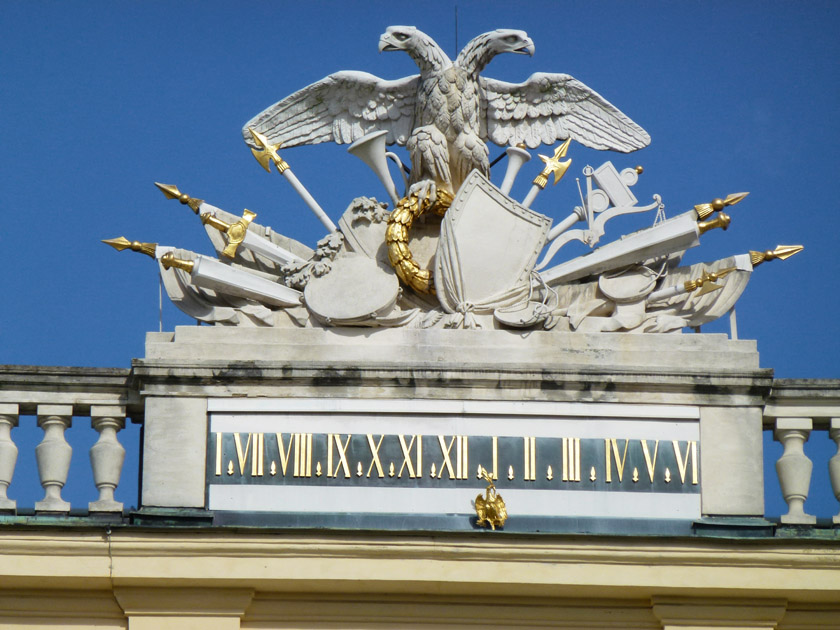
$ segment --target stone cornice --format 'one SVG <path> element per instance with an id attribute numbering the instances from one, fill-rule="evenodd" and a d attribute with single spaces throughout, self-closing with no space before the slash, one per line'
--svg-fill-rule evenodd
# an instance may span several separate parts
<path id="1" fill-rule="evenodd" d="M 364 396 L 366 390 L 376 390 L 379 396 L 393 397 L 536 400 L 559 401 L 651 403 L 657 394 L 668 395 L 668 404 L 762 405 L 772 386 L 772 370 L 754 370 L 709 376 L 690 371 L 575 368 L 535 370 L 521 366 L 446 368 L 436 364 L 409 365 L 383 362 L 362 367 L 318 362 L 296 362 L 287 364 L 265 361 L 205 361 L 193 363 L 143 359 L 134 361 L 133 371 L 143 396 L 164 395 L 173 385 L 181 388 L 180 395 L 207 396 L 254 395 L 259 396 L 316 395 L 353 395 Z"/>
<path id="2" fill-rule="evenodd" d="M 588 596 L 618 588 L 633 598 L 691 593 L 692 597 L 781 597 L 797 600 L 803 584 L 808 584 L 808 601 L 836 602 L 840 597 L 840 545 L 835 541 L 709 541 L 661 539 L 647 541 L 574 537 L 541 538 L 505 535 L 386 536 L 361 533 L 326 534 L 201 530 L 62 532 L 50 530 L 5 531 L 0 542 L 6 588 L 54 587 L 71 588 L 87 584 L 124 586 L 163 585 L 216 588 L 227 587 L 289 592 L 305 589 L 311 592 L 340 593 L 482 594 L 505 596 Z"/>
<path id="3" fill-rule="evenodd" d="M 120 405 L 128 407 L 130 415 L 142 418 L 142 403 L 132 381 L 131 371 L 127 369 L 112 368 L 0 365 L 0 403 L 11 403 L 20 405 L 20 414 L 35 415 L 39 404 L 72 405 L 74 415 L 89 416 L 91 405 Z"/>

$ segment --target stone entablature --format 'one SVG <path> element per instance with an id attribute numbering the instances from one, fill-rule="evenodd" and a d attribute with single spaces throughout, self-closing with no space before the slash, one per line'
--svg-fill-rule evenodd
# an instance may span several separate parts
<path id="1" fill-rule="evenodd" d="M 418 623 L 456 627 L 483 626 L 491 609 L 493 627 L 617 628 L 655 630 L 682 628 L 834 629 L 840 610 L 840 552 L 835 541 L 755 541 L 715 538 L 689 541 L 652 538 L 533 537 L 479 532 L 467 535 L 386 535 L 357 532 L 267 532 L 217 529 L 129 528 L 101 526 L 71 530 L 39 527 L 3 530 L 0 543 L 4 579 L 0 594 L 0 623 L 30 628 L 94 625 L 98 628 L 208 628 L 212 629 L 318 627 L 339 623 L 357 628 L 410 627 Z"/>

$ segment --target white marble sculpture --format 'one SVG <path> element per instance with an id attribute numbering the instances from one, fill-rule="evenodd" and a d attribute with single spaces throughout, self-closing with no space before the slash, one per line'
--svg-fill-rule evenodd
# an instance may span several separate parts
<path id="1" fill-rule="evenodd" d="M 571 162 L 561 162 L 572 139 L 589 147 L 627 152 L 647 146 L 649 134 L 599 95 L 569 75 L 537 73 L 519 85 L 478 76 L 495 55 L 506 52 L 533 54 L 534 44 L 523 31 L 500 29 L 473 38 L 452 62 L 432 39 L 413 27 L 389 27 L 380 39 L 379 51 L 405 50 L 419 66 L 420 74 L 390 82 L 362 72 L 337 72 L 272 105 L 247 123 L 243 132 L 257 159 L 269 171 L 273 162 L 329 231 L 313 250 L 256 222 L 248 210 L 241 218 L 159 183 L 165 195 L 189 205 L 202 219 L 219 260 L 178 249 L 116 239 L 110 244 L 147 253 L 158 259 L 165 289 L 175 304 L 194 319 L 213 324 L 238 326 L 512 328 L 558 331 L 670 333 L 707 323 L 730 311 L 743 291 L 755 264 L 792 255 L 802 247 L 788 247 L 679 268 L 683 251 L 700 244 L 701 234 L 717 226 L 726 229 L 730 218 L 721 210 L 744 199 L 745 192 L 713 201 L 666 220 L 661 197 L 641 205 L 632 191 L 641 167 L 618 170 L 609 160 L 597 168 L 585 166 L 581 203 L 552 228 L 552 219 L 529 208 L 553 172 L 556 184 Z M 376 170 L 397 210 L 368 196 L 354 199 L 335 226 L 278 154 L 278 148 L 326 142 L 353 143 L 350 151 Z M 509 196 L 514 179 L 531 156 L 525 149 L 567 140 L 551 157 L 540 156 L 546 166 L 521 204 Z M 385 165 L 385 143 L 406 146 L 413 169 L 401 199 Z M 648 227 L 620 238 L 604 239 L 612 217 L 658 211 Z M 487 142 L 508 145 L 508 168 L 501 189 L 491 184 Z M 407 281 L 395 259 L 402 251 L 425 276 L 425 291 Z M 594 249 L 590 254 L 563 259 L 563 247 L 575 239 Z M 398 227 L 403 240 L 390 237 Z"/>
<path id="2" fill-rule="evenodd" d="M 500 29 L 477 36 L 465 46 L 454 63 L 428 35 L 410 26 L 391 26 L 380 38 L 379 51 L 405 51 L 417 64 L 421 74 L 389 82 L 366 73 L 349 71 L 335 73 L 281 100 L 246 123 L 243 132 L 246 142 L 253 145 L 250 128 L 265 135 L 269 141 L 287 147 L 331 141 L 341 144 L 354 142 L 376 130 L 388 130 L 387 143 L 407 146 L 412 166 L 409 194 L 418 191 L 434 200 L 436 187 L 442 187 L 453 195 L 473 169 L 489 177 L 488 141 L 504 146 L 523 143 L 531 148 L 572 137 L 583 146 L 629 152 L 649 145 L 649 135 L 619 110 L 581 82 L 565 74 L 533 74 L 525 83 L 513 84 L 478 76 L 495 55 L 507 52 L 533 55 L 534 44 L 523 31 Z"/>

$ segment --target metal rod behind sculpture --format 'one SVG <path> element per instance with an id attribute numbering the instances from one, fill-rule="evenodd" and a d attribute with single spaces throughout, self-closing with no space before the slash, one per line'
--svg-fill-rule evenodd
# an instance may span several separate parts
<path id="1" fill-rule="evenodd" d="M 251 149 L 254 156 L 267 172 L 271 172 L 271 163 L 273 161 L 279 173 L 285 177 L 315 215 L 330 232 L 336 232 L 337 228 L 330 218 L 296 177 L 285 160 L 278 155 L 277 151 L 280 145 L 272 145 L 264 135 L 249 127 L 257 147 Z"/>

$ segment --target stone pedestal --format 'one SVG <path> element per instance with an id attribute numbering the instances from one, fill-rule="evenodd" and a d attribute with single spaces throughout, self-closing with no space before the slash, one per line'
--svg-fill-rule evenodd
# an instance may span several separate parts
<path id="1" fill-rule="evenodd" d="M 427 435 L 415 493 L 386 495 L 408 501 L 400 509 L 430 510 L 447 504 L 420 494 L 432 481 L 476 479 L 478 465 L 490 467 L 490 436 L 502 436 L 492 445 L 510 462 L 497 471 L 520 516 L 532 512 L 531 528 L 539 528 L 539 513 L 580 518 L 641 517 L 690 522 L 706 516 L 763 517 L 761 409 L 772 380 L 770 371 L 759 368 L 755 343 L 713 335 L 575 334 L 495 330 L 331 329 L 264 329 L 180 327 L 173 333 L 149 333 L 146 356 L 133 368 L 146 400 L 142 498 L 143 508 L 205 508 L 218 515 L 220 506 L 242 505 L 258 511 L 293 511 L 288 501 L 321 502 L 323 512 L 342 508 L 329 502 L 351 500 L 375 510 L 384 501 L 363 498 L 395 481 L 418 456 L 408 445 L 411 435 Z M 282 477 L 299 478 L 291 457 L 294 448 L 315 449 L 313 461 L 301 460 L 314 484 L 307 490 L 269 490 Z M 539 508 L 540 501 L 558 501 L 561 495 L 539 495 L 540 488 L 613 493 L 589 495 L 571 492 L 556 507 Z M 348 484 L 372 486 L 325 497 L 333 473 Z M 465 516 L 457 526 L 443 519 L 435 527 L 470 527 Z M 233 497 L 252 482 L 251 499 Z M 656 492 L 673 495 L 666 503 L 655 503 Z M 577 466 L 578 481 L 569 481 L 570 466 Z M 395 440 L 404 437 L 402 454 Z M 456 499 L 460 510 L 470 502 Z"/>

